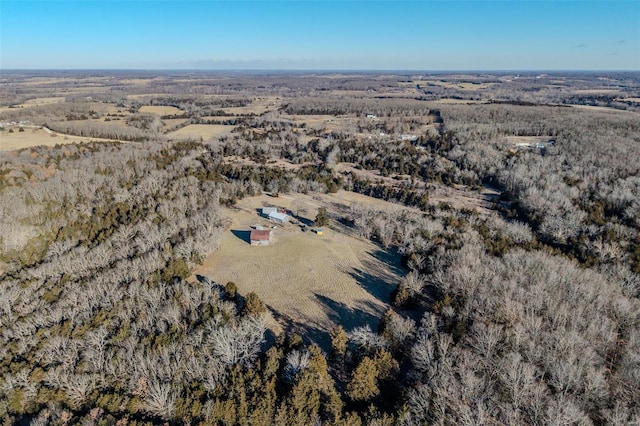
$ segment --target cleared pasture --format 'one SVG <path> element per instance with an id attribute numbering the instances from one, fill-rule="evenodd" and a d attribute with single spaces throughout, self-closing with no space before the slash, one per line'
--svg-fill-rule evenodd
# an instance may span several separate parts
<path id="1" fill-rule="evenodd" d="M 422 87 L 426 87 L 430 85 L 437 86 L 449 89 L 454 89 L 467 90 L 471 91 L 491 88 L 498 83 L 475 82 L 469 81 L 463 81 L 449 80 L 445 81 L 433 79 L 428 80 L 423 80 L 415 81 L 411 83 L 403 83 L 403 85 L 414 85 L 418 84 Z"/>
<path id="2" fill-rule="evenodd" d="M 64 135 L 42 129 L 34 128 L 25 128 L 23 132 L 19 132 L 17 128 L 13 128 L 12 134 L 7 129 L 0 132 L 0 151 L 8 151 L 37 146 L 51 146 L 76 143 L 99 141 L 105 142 L 110 140 L 106 139 Z"/>
<path id="3" fill-rule="evenodd" d="M 274 224 L 258 216 L 257 209 L 266 205 L 275 205 L 286 208 L 312 221 L 319 206 L 326 206 L 331 213 L 336 203 L 347 209 L 351 202 L 346 192 L 329 196 L 306 196 L 298 194 L 274 198 L 264 195 L 241 200 L 234 209 L 226 210 L 232 222 L 230 228 L 223 236 L 220 249 L 208 257 L 195 273 L 225 284 L 230 281 L 235 282 L 241 293 L 255 292 L 269 308 L 280 325 L 294 329 L 314 340 L 326 343 L 326 332 L 340 323 L 348 330 L 366 324 L 375 327 L 380 317 L 389 306 L 388 301 L 403 271 L 399 256 L 386 252 L 371 242 L 341 233 L 330 227 L 324 227 L 324 235 L 319 236 L 310 231 L 303 232 L 297 224 L 278 225 L 274 232 L 275 242 L 269 246 L 251 246 L 247 240 L 250 226 L 259 224 L 270 226 Z M 376 204 L 380 201 L 365 197 Z"/>
<path id="4" fill-rule="evenodd" d="M 529 144 L 534 145 L 537 143 L 543 143 L 555 138 L 552 136 L 505 136 L 504 139 L 507 142 L 514 145 L 521 144 Z"/>
<path id="5" fill-rule="evenodd" d="M 279 106 L 280 102 L 277 97 L 266 97 L 255 99 L 252 103 L 246 106 L 242 107 L 233 107 L 221 108 L 227 115 L 238 116 L 254 114 L 255 115 L 260 115 L 270 111 L 276 110 Z"/>
<path id="6" fill-rule="evenodd" d="M 167 131 L 176 127 L 188 121 L 188 119 L 184 118 L 180 118 L 176 119 L 164 119 L 162 120 L 163 124 L 163 131 Z"/>
<path id="7" fill-rule="evenodd" d="M 332 115 L 287 115 L 286 118 L 291 120 L 297 124 L 304 124 L 310 128 L 323 128 L 329 126 L 337 118 Z"/>
<path id="8" fill-rule="evenodd" d="M 145 113 L 149 113 L 161 115 L 183 115 L 185 111 L 183 111 L 178 108 L 171 106 L 146 105 L 139 108 L 139 112 Z"/>
<path id="9" fill-rule="evenodd" d="M 436 100 L 431 102 L 438 104 L 483 104 L 487 102 L 483 100 L 471 100 L 463 99 L 445 98 L 444 98 Z"/>
<path id="10" fill-rule="evenodd" d="M 169 137 L 183 139 L 191 138 L 192 139 L 200 139 L 205 140 L 227 136 L 231 133 L 235 126 L 225 125 L 216 125 L 192 124 L 175 131 L 168 133 Z"/>
<path id="11" fill-rule="evenodd" d="M 15 110 L 17 108 L 27 108 L 36 106 L 40 106 L 59 103 L 64 103 L 67 99 L 64 97 L 41 97 L 39 98 L 31 99 L 21 104 L 15 105 L 11 107 L 5 106 L 0 107 L 0 112 Z"/>

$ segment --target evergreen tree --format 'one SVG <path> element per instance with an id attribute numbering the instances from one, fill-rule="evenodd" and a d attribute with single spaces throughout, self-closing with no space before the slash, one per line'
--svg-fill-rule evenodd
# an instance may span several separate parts
<path id="1" fill-rule="evenodd" d="M 347 393 L 350 398 L 355 401 L 367 401 L 378 395 L 380 391 L 377 385 L 378 371 L 375 361 L 368 357 L 364 357 L 362 361 L 354 371 L 350 381 L 347 386 Z"/>
<path id="2" fill-rule="evenodd" d="M 329 219 L 327 211 L 325 207 L 319 207 L 318 212 L 314 222 L 316 226 L 324 226 L 328 225 L 329 221 Z"/>

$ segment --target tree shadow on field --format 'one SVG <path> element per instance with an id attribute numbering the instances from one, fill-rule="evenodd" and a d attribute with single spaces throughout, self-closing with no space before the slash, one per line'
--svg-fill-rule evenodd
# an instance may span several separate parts
<path id="1" fill-rule="evenodd" d="M 291 213 L 291 217 L 300 222 L 300 223 L 309 227 L 311 227 L 314 225 L 314 221 L 310 219 L 303 216 L 298 215 Z"/>
<path id="2" fill-rule="evenodd" d="M 406 269 L 402 266 L 400 256 L 395 252 L 379 249 L 371 253 L 374 259 L 362 261 L 363 269 L 355 268 L 348 272 L 351 277 L 366 291 L 380 301 L 384 303 L 390 303 L 391 296 L 401 277 L 406 274 Z"/>
<path id="3" fill-rule="evenodd" d="M 250 235 L 251 231 L 245 230 L 231 230 L 232 234 L 241 240 L 249 244 L 251 243 L 250 239 Z"/>
<path id="4" fill-rule="evenodd" d="M 374 251 L 371 254 L 375 259 L 379 261 L 394 274 L 401 277 L 408 273 L 408 269 L 402 264 L 402 255 L 398 253 L 397 249 L 393 248 L 385 249 L 379 248 Z"/>
<path id="5" fill-rule="evenodd" d="M 322 306 L 324 312 L 330 321 L 335 326 L 342 325 L 344 329 L 348 332 L 359 326 L 369 325 L 371 329 L 375 331 L 384 312 L 384 307 L 367 301 L 360 301 L 357 307 L 353 308 L 318 293 L 314 293 L 315 297 Z M 276 320 L 286 331 L 287 335 L 294 333 L 299 334 L 307 344 L 315 343 L 327 354 L 331 352 L 331 340 L 329 334 L 333 326 L 327 327 L 327 323 L 321 323 L 314 321 L 297 321 L 288 316 L 283 314 L 269 305 L 268 308 Z"/>
<path id="6" fill-rule="evenodd" d="M 325 353 L 329 353 L 331 349 L 331 344 L 328 330 L 317 323 L 296 321 L 290 317 L 281 313 L 271 306 L 267 306 L 274 318 L 285 330 L 287 337 L 294 333 L 302 336 L 306 344 L 316 343 Z"/>
<path id="7" fill-rule="evenodd" d="M 381 306 L 368 301 L 362 301 L 358 302 L 358 307 L 354 308 L 350 307 L 343 303 L 332 299 L 326 296 L 314 292 L 315 297 L 323 306 L 325 312 L 331 321 L 337 325 L 342 325 L 348 332 L 357 326 L 370 325 L 375 330 L 381 317 L 385 309 Z"/>

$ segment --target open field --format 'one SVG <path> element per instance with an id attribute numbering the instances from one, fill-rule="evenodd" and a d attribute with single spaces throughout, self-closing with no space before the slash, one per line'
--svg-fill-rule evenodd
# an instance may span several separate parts
<path id="1" fill-rule="evenodd" d="M 255 99 L 252 103 L 247 106 L 243 107 L 232 107 L 222 108 L 226 114 L 231 115 L 238 115 L 238 116 L 251 114 L 260 115 L 270 111 L 276 110 L 279 106 L 280 102 L 277 97 L 266 97 L 264 98 L 259 98 Z"/>
<path id="2" fill-rule="evenodd" d="M 256 209 L 270 204 L 288 208 L 306 218 L 313 219 L 319 206 L 328 206 L 330 213 L 335 203 L 347 208 L 351 202 L 365 202 L 401 208 L 378 200 L 341 191 L 340 195 L 311 197 L 298 194 L 275 198 L 264 195 L 241 200 L 236 208 L 226 211 L 232 221 L 230 229 L 222 237 L 221 248 L 207 258 L 202 266 L 195 270 L 195 274 L 203 275 L 223 284 L 233 280 L 241 293 L 255 292 L 272 311 L 281 325 L 298 330 L 312 339 L 326 342 L 324 334 L 340 323 L 348 330 L 365 324 L 375 327 L 380 316 L 388 307 L 387 303 L 402 270 L 399 256 L 387 253 L 371 242 L 341 233 L 330 227 L 325 227 L 324 235 L 319 236 L 310 231 L 304 232 L 296 225 L 277 226 L 274 233 L 275 242 L 269 246 L 251 246 L 246 239 L 251 225 L 275 225 L 258 216 Z"/>
<path id="3" fill-rule="evenodd" d="M 159 93 L 155 93 L 133 94 L 127 94 L 126 97 L 128 99 L 138 101 L 142 101 L 156 97 L 160 97 L 170 95 L 166 93 L 162 93 L 158 92 Z M 135 86 L 135 83 L 131 83 L 131 84 Z"/>
<path id="4" fill-rule="evenodd" d="M 288 118 L 298 124 L 303 124 L 310 128 L 321 128 L 326 127 L 336 120 L 336 117 L 332 115 L 288 115 L 287 119 Z"/>
<path id="5" fill-rule="evenodd" d="M 470 210 L 475 212 L 484 217 L 488 216 L 495 213 L 495 203 L 499 201 L 500 192 L 492 188 L 486 187 L 479 191 L 473 191 L 463 185 L 446 186 L 442 185 L 435 185 L 430 193 L 429 200 L 431 205 L 437 205 L 444 203 L 456 210 Z"/>
<path id="6" fill-rule="evenodd" d="M 597 89 L 578 89 L 574 91 L 575 93 L 580 94 L 605 94 L 614 93 L 618 93 L 621 91 L 618 89 L 613 89 L 599 88 Z"/>
<path id="7" fill-rule="evenodd" d="M 45 105 L 65 102 L 66 98 L 64 97 L 59 97 L 49 97 L 37 98 L 29 100 L 18 106 L 21 107 L 28 107 L 32 106 Z"/>
<path id="8" fill-rule="evenodd" d="M 176 138 L 190 138 L 207 140 L 211 138 L 217 138 L 229 135 L 234 128 L 234 126 L 226 125 L 216 125 L 196 124 L 192 124 L 175 131 L 168 134 L 169 137 Z"/>
<path id="9" fill-rule="evenodd" d="M 188 121 L 188 119 L 180 118 L 176 118 L 178 119 L 165 119 L 161 121 L 164 123 L 163 130 L 166 131 L 176 127 Z"/>
<path id="10" fill-rule="evenodd" d="M 6 130 L 0 132 L 0 151 L 8 151 L 37 146 L 51 146 L 75 143 L 91 142 L 98 141 L 103 142 L 112 141 L 108 139 L 85 137 L 58 134 L 44 129 L 30 128 L 25 128 L 24 132 L 19 132 L 16 127 L 13 133 L 10 133 Z"/>
<path id="11" fill-rule="evenodd" d="M 45 97 L 32 99 L 25 102 L 21 104 L 15 105 L 11 107 L 0 107 L 0 112 L 9 111 L 14 110 L 18 108 L 27 108 L 35 106 L 39 106 L 52 104 L 59 103 L 64 103 L 66 99 L 65 97 L 61 97 L 55 96 L 57 97 Z"/>
<path id="12" fill-rule="evenodd" d="M 317 165 L 317 163 L 312 163 L 294 164 L 286 160 L 282 159 L 270 159 L 266 164 L 271 167 L 276 167 L 294 171 L 299 169 L 304 166 L 311 165 Z M 257 167 L 262 165 L 257 162 L 247 158 L 243 158 L 238 156 L 230 156 L 224 158 L 224 162 L 236 166 L 252 166 Z"/>
<path id="13" fill-rule="evenodd" d="M 185 113 L 178 108 L 171 106 L 146 105 L 139 108 L 139 112 L 144 113 L 151 113 L 161 115 L 181 115 Z"/>
<path id="14" fill-rule="evenodd" d="M 469 210 L 474 211 L 482 216 L 487 216 L 495 213 L 495 202 L 500 194 L 494 189 L 485 188 L 480 191 L 474 191 L 464 185 L 445 186 L 440 184 L 430 183 L 428 185 L 430 189 L 429 198 L 429 204 L 435 206 L 444 203 L 456 210 Z M 354 173 L 361 179 L 366 179 L 372 181 L 382 181 L 385 185 L 392 186 L 403 180 L 410 180 L 410 176 L 397 176 L 399 179 L 389 176 L 383 176 L 377 171 L 358 169 L 349 163 L 341 163 L 335 166 L 335 170 L 341 172 L 345 171 Z M 374 200 L 374 205 L 367 206 L 379 208 L 375 202 L 380 205 L 380 200 L 350 192 L 339 191 L 340 198 L 350 202 L 357 203 L 371 204 L 370 200 Z M 408 207 L 391 203 L 384 203 L 386 210 L 395 205 L 400 209 L 407 209 Z M 418 213 L 418 209 L 412 209 Z M 424 184 L 421 186 L 428 186 Z"/>
<path id="15" fill-rule="evenodd" d="M 427 86 L 431 85 L 451 89 L 459 89 L 471 91 L 486 89 L 490 88 L 497 83 L 492 83 L 470 82 L 466 81 L 462 82 L 454 81 L 430 80 L 421 80 L 406 84 L 414 85 L 418 84 L 421 86 Z"/>
<path id="16" fill-rule="evenodd" d="M 579 109 L 595 111 L 612 113 L 621 114 L 632 114 L 638 116 L 639 114 L 637 111 L 625 110 L 613 108 L 605 106 L 580 105 L 571 105 L 571 107 Z"/>
<path id="17" fill-rule="evenodd" d="M 552 136 L 507 136 L 503 138 L 507 143 L 515 145 L 520 144 L 529 144 L 534 145 L 537 143 L 543 143 L 555 138 Z"/>
<path id="18" fill-rule="evenodd" d="M 439 104 L 482 104 L 487 102 L 483 100 L 476 100 L 460 99 L 446 98 L 442 98 L 432 102 Z"/>

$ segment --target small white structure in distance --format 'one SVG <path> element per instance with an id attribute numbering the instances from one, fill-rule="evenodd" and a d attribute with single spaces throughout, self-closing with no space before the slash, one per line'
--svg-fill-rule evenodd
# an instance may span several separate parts
<path id="1" fill-rule="evenodd" d="M 412 134 L 401 134 L 398 138 L 398 140 L 403 141 L 415 141 L 417 140 L 417 136 Z"/>

